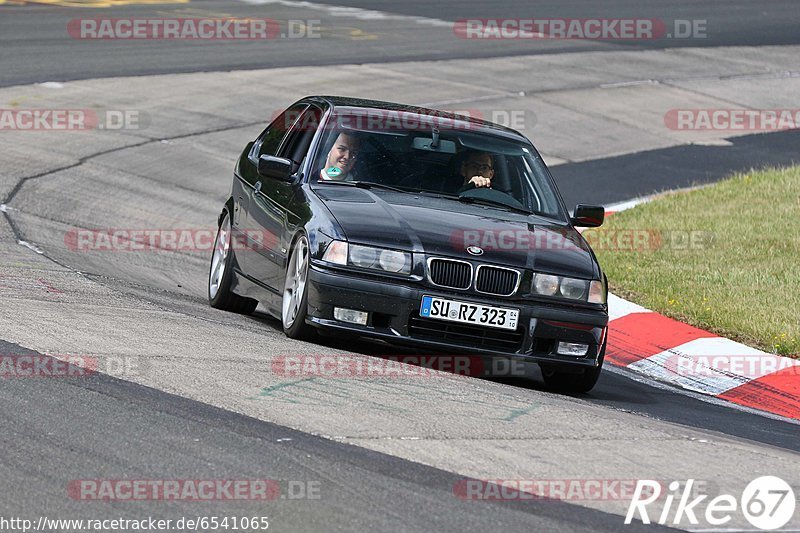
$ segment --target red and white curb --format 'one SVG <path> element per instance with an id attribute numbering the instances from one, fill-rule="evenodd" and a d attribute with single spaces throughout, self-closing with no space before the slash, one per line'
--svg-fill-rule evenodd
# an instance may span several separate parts
<path id="1" fill-rule="evenodd" d="M 800 420 L 800 360 L 770 354 L 667 317 L 613 295 L 609 293 L 609 324 L 608 343 L 605 362 L 631 370 L 661 382 L 758 410 L 793 419 Z M 618 212 L 648 200 L 642 199 L 607 207 L 607 213 Z"/>
<path id="2" fill-rule="evenodd" d="M 682 388 L 781 416 L 800 420 L 800 361 L 767 353 L 664 316 L 609 294 L 609 310 L 610 316 L 606 362 Z"/>

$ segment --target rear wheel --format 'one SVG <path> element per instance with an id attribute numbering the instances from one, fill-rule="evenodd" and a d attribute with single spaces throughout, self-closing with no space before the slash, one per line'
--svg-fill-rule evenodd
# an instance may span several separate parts
<path id="1" fill-rule="evenodd" d="M 601 350 L 599 359 L 599 363 L 597 367 L 577 369 L 570 369 L 570 371 L 559 370 L 558 367 L 551 367 L 546 365 L 542 365 L 541 369 L 544 380 L 548 388 L 557 392 L 570 393 L 587 393 L 595 386 L 600 376 L 604 359 L 606 344 L 604 344 Z"/>
<path id="2" fill-rule="evenodd" d="M 208 296 L 210 305 L 215 308 L 242 314 L 251 314 L 258 305 L 258 301 L 238 295 L 230 291 L 233 273 L 233 255 L 231 244 L 231 223 L 229 215 L 226 211 L 216 236 L 209 273 L 208 290 Z"/>
<path id="3" fill-rule="evenodd" d="M 282 303 L 282 323 L 284 332 L 288 337 L 296 339 L 311 339 L 314 335 L 314 328 L 304 322 L 307 314 L 308 282 L 308 274 L 310 259 L 310 249 L 306 235 L 301 235 L 295 242 L 287 267 Z"/>

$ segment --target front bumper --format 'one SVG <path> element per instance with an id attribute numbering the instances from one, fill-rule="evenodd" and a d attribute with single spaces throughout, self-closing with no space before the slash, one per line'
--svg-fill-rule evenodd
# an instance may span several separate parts
<path id="1" fill-rule="evenodd" d="M 319 328 L 344 331 L 395 343 L 451 352 L 456 351 L 546 364 L 597 367 L 602 344 L 605 340 L 608 318 L 607 308 L 588 308 L 557 303 L 552 304 L 474 294 L 457 293 L 425 286 L 420 282 L 404 280 L 383 280 L 329 269 L 312 263 L 309 273 L 307 323 Z M 514 307 L 520 310 L 517 330 L 513 332 L 492 328 L 459 324 L 438 319 L 420 318 L 418 313 L 423 295 L 431 295 L 502 307 Z M 333 307 L 352 309 L 369 312 L 369 319 L 366 326 L 337 321 L 333 317 Z M 587 354 L 582 357 L 566 356 L 554 353 L 559 341 L 590 345 Z"/>

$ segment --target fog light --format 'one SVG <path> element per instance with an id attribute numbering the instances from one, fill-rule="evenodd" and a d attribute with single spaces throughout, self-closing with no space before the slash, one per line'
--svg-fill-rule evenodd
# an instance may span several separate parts
<path id="1" fill-rule="evenodd" d="M 334 318 L 337 320 L 362 325 L 367 325 L 368 313 L 366 312 L 342 308 L 334 308 Z"/>
<path id="2" fill-rule="evenodd" d="M 565 342 L 559 342 L 557 346 L 556 352 L 561 355 L 581 357 L 586 355 L 590 346 L 586 344 L 573 343 Z"/>

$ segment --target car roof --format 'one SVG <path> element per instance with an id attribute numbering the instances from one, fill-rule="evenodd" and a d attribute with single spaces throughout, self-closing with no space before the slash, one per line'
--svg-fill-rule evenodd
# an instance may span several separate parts
<path id="1" fill-rule="evenodd" d="M 375 109 L 398 112 L 406 112 L 439 117 L 471 124 L 478 130 L 487 133 L 497 134 L 530 144 L 529 140 L 519 132 L 510 128 L 484 120 L 455 113 L 417 106 L 392 102 L 341 96 L 307 96 L 300 101 L 314 101 L 327 104 L 335 111 L 353 111 L 361 109 Z"/>

